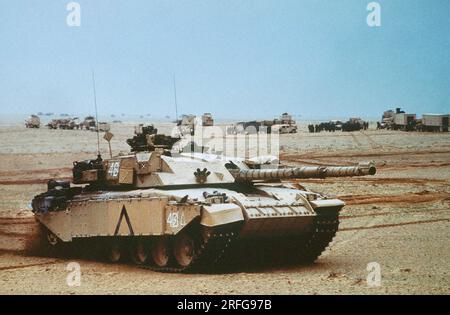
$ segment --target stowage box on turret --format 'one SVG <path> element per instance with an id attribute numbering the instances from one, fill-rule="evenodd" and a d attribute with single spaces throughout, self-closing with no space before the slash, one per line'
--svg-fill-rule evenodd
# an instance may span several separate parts
<path id="1" fill-rule="evenodd" d="M 129 255 L 136 264 L 156 270 L 177 272 L 214 270 L 220 267 L 250 265 L 254 262 L 266 261 L 275 264 L 287 261 L 297 263 L 312 263 L 329 244 L 337 231 L 339 222 L 338 215 L 345 203 L 340 200 L 327 198 L 318 193 L 304 190 L 282 180 L 300 178 L 315 178 L 374 175 L 376 171 L 372 163 L 346 167 L 312 167 L 286 168 L 281 166 L 267 169 L 260 165 L 239 160 L 227 159 L 208 160 L 200 155 L 173 156 L 166 150 L 157 148 L 150 152 L 138 152 L 105 160 L 101 158 L 73 163 L 73 186 L 69 182 L 54 180 L 49 181 L 47 191 L 35 197 L 32 202 L 34 216 L 45 229 L 47 242 L 54 248 L 78 242 L 85 242 L 84 246 L 96 248 L 114 263 Z"/>

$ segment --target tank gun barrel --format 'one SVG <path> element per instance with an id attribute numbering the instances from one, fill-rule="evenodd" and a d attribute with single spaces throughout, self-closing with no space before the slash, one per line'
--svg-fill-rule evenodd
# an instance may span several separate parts
<path id="1" fill-rule="evenodd" d="M 232 171 L 232 174 L 236 180 L 252 181 L 253 180 L 269 180 L 292 179 L 320 178 L 333 177 L 343 177 L 358 176 L 375 175 L 376 169 L 375 164 L 371 162 L 369 163 L 361 163 L 356 166 L 346 166 L 342 167 L 338 166 L 306 166 L 294 168 L 270 169 L 249 169 Z"/>

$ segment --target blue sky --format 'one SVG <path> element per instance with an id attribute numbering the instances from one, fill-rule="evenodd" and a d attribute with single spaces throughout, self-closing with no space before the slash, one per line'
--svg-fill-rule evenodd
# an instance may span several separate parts
<path id="1" fill-rule="evenodd" d="M 156 117 L 174 116 L 174 104 L 172 76 L 176 75 L 179 112 L 199 114 L 207 111 L 220 118 L 271 118 L 285 111 L 305 117 L 353 116 L 378 117 L 386 109 L 398 106 L 410 112 L 450 112 L 450 0 L 381 0 L 381 27 L 369 28 L 366 22 L 368 0 L 329 1 L 273 0 L 202 0 L 121 1 L 117 0 L 76 1 L 81 4 L 81 27 L 67 27 L 66 0 L 14 1 L 0 0 L 0 113 L 30 113 L 39 111 L 61 113 L 93 113 L 91 69 L 96 71 L 98 110 L 103 113 L 151 114 Z"/>

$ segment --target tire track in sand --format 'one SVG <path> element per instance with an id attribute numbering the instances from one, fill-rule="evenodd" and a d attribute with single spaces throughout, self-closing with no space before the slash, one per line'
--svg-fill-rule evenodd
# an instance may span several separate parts
<path id="1" fill-rule="evenodd" d="M 385 228 L 403 226 L 419 224 L 424 224 L 440 222 L 450 222 L 450 218 L 445 218 L 443 219 L 435 219 L 416 221 L 412 221 L 396 223 L 392 223 L 380 224 L 368 226 L 353 227 L 345 228 L 341 228 L 337 231 L 343 232 L 347 231 L 364 230 L 372 229 Z"/>

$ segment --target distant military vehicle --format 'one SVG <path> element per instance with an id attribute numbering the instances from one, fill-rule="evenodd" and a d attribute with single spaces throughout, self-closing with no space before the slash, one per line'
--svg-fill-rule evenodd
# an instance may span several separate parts
<path id="1" fill-rule="evenodd" d="M 49 250 L 57 250 L 69 245 L 84 244 L 80 248 L 90 248 L 96 253 L 103 253 L 111 262 L 117 262 L 129 255 L 135 264 L 155 270 L 169 272 L 191 272 L 214 271 L 225 266 L 241 267 L 263 261 L 272 265 L 288 263 L 312 263 L 330 243 L 338 229 L 340 211 L 345 203 L 339 199 L 331 198 L 284 181 L 292 179 L 375 175 L 376 169 L 371 162 L 346 167 L 324 166 L 307 166 L 292 168 L 281 165 L 266 164 L 262 158 L 255 161 L 227 158 L 211 160 L 202 154 L 174 156 L 166 149 L 153 145 L 154 151 L 140 151 L 103 160 L 100 155 L 95 159 L 75 162 L 73 168 L 73 186 L 66 180 L 49 180 L 47 191 L 34 197 L 32 204 L 35 217 L 44 229 Z M 140 140 L 130 141 L 140 149 Z M 150 136 L 154 136 L 150 127 Z"/>
<path id="2" fill-rule="evenodd" d="M 378 124 L 377 125 L 378 127 L 376 128 L 381 129 L 391 129 L 393 128 L 395 113 L 393 110 L 388 110 L 383 113 L 381 122 Z M 397 112 L 399 112 L 401 108 L 397 108 Z"/>
<path id="3" fill-rule="evenodd" d="M 296 123 L 294 119 L 291 117 L 293 116 L 287 113 L 283 113 L 278 119 L 274 119 L 274 124 L 282 124 L 295 125 Z"/>
<path id="4" fill-rule="evenodd" d="M 272 132 L 276 132 L 280 134 L 296 133 L 297 131 L 297 127 L 296 125 L 282 124 L 276 124 L 272 126 L 271 129 Z"/>
<path id="5" fill-rule="evenodd" d="M 202 126 L 213 126 L 214 124 L 214 120 L 211 113 L 204 113 L 202 116 Z"/>
<path id="6" fill-rule="evenodd" d="M 88 116 L 86 117 L 85 117 L 84 121 L 80 123 L 80 129 L 91 130 L 96 130 L 96 119 L 92 116 Z"/>
<path id="7" fill-rule="evenodd" d="M 323 122 L 319 124 L 309 124 L 308 127 L 310 133 L 325 131 L 330 132 L 334 132 L 338 130 L 342 130 L 343 128 L 343 124 L 341 121 L 337 120 L 331 120 L 328 122 Z"/>
<path id="8" fill-rule="evenodd" d="M 393 124 L 392 129 L 397 130 L 409 131 L 413 131 L 416 130 L 416 125 L 417 123 L 416 118 L 416 114 L 409 114 L 404 112 L 399 110 L 401 109 L 397 109 L 396 113 L 394 115 L 394 120 Z"/>
<path id="9" fill-rule="evenodd" d="M 48 128 L 51 129 L 73 129 L 71 126 L 71 119 L 67 118 L 60 118 L 58 119 L 52 119 L 47 125 Z"/>
<path id="10" fill-rule="evenodd" d="M 449 126 L 450 114 L 424 114 L 422 115 L 421 126 L 421 131 L 440 132 L 448 132 L 449 130 Z"/>
<path id="11" fill-rule="evenodd" d="M 395 111 L 391 110 L 385 111 L 382 117 L 382 121 L 377 123 L 377 129 L 387 129 L 409 131 L 423 131 L 446 132 L 449 130 L 449 126 L 450 114 L 423 114 L 421 119 L 417 118 L 416 114 L 407 113 L 400 108 L 396 108 Z"/>
<path id="12" fill-rule="evenodd" d="M 272 124 L 271 123 L 268 127 L 268 123 L 263 121 L 247 121 L 243 122 L 239 122 L 227 128 L 227 133 L 230 134 L 255 134 L 261 132 L 271 133 Z"/>
<path id="13" fill-rule="evenodd" d="M 59 129 L 65 129 L 63 130 L 74 129 L 71 126 L 71 119 L 69 118 L 65 118 L 63 119 L 59 119 L 58 126 Z"/>
<path id="14" fill-rule="evenodd" d="M 25 123 L 26 128 L 40 128 L 40 123 L 41 125 L 40 118 L 36 115 L 31 115 L 25 122 Z"/>
<path id="15" fill-rule="evenodd" d="M 158 130 L 152 125 L 146 126 L 140 124 L 135 127 L 135 136 L 132 138 L 127 140 L 127 144 L 131 147 L 131 152 L 154 151 L 158 148 L 168 149 L 172 148 L 173 144 L 180 140 L 180 138 L 175 138 L 157 133 Z"/>
<path id="16" fill-rule="evenodd" d="M 50 129 L 57 129 L 70 130 L 77 129 L 79 128 L 79 124 L 78 119 L 77 117 L 73 118 L 64 118 L 52 119 L 46 126 Z"/>
<path id="17" fill-rule="evenodd" d="M 295 120 L 292 119 L 292 116 L 287 113 L 283 113 L 280 117 L 279 119 L 274 119 L 273 124 L 271 130 L 276 131 L 281 134 L 286 133 L 296 133 L 297 131 L 297 126 Z"/>
<path id="18" fill-rule="evenodd" d="M 50 129 L 57 129 L 58 127 L 58 123 L 57 119 L 55 119 L 51 120 L 50 122 L 48 122 L 46 126 Z"/>
<path id="19" fill-rule="evenodd" d="M 297 127 L 296 123 L 288 113 L 283 113 L 278 119 L 268 120 L 258 120 L 239 122 L 231 126 L 227 126 L 227 134 L 253 134 L 262 132 L 267 133 L 276 132 L 281 134 L 290 133 L 297 133 Z"/>
<path id="20" fill-rule="evenodd" d="M 342 124 L 342 131 L 350 132 L 353 131 L 365 130 L 368 129 L 368 122 L 363 121 L 361 118 L 350 118 L 348 121 Z"/>
<path id="21" fill-rule="evenodd" d="M 74 118 L 70 118 L 69 123 L 68 122 L 69 128 L 67 129 L 78 129 L 80 128 L 80 124 L 79 119 L 78 117 L 72 117 Z"/>

